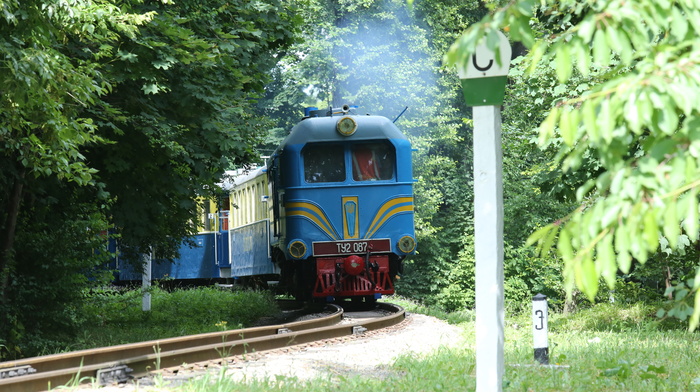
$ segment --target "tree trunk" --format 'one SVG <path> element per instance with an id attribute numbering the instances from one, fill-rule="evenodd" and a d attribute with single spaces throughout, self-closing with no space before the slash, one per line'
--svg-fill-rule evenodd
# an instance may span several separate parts
<path id="1" fill-rule="evenodd" d="M 19 214 L 26 168 L 22 167 L 19 172 L 14 182 L 8 201 L 6 212 L 6 218 L 0 240 L 0 304 L 6 304 L 6 292 L 9 282 L 9 277 L 14 267 L 15 259 L 13 249 L 15 237 L 18 216 Z"/>
<path id="2" fill-rule="evenodd" d="M 671 280 L 672 282 L 672 277 L 671 273 L 670 268 L 668 265 L 668 262 L 666 262 L 665 281 L 665 287 L 667 291 L 672 285 Z M 673 300 L 673 292 L 668 292 L 670 293 L 666 296 L 669 300 Z"/>

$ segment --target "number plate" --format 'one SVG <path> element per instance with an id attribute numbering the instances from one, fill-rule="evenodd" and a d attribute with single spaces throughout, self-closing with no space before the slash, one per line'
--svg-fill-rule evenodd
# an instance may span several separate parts
<path id="1" fill-rule="evenodd" d="M 390 239 L 375 239 L 371 240 L 332 241 L 328 242 L 315 242 L 312 244 L 314 256 L 331 256 L 355 254 L 364 254 L 368 252 L 374 253 L 391 252 L 391 244 Z"/>

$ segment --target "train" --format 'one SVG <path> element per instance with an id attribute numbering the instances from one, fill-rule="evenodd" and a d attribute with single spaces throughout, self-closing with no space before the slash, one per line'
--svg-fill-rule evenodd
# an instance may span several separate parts
<path id="1" fill-rule="evenodd" d="M 183 244 L 180 258 L 171 263 L 154 263 L 151 275 L 154 279 L 166 277 L 177 280 L 198 280 L 215 279 L 239 282 L 278 282 L 277 286 L 299 299 L 331 301 L 348 299 L 372 302 L 384 295 L 394 294 L 395 278 L 400 275 L 405 258 L 416 253 L 411 143 L 392 121 L 382 116 L 357 114 L 357 107 L 345 106 L 338 108 L 305 108 L 304 115 L 262 166 L 227 173 L 226 179 L 220 184 L 225 196 L 220 202 L 202 202 L 202 231 L 192 239 L 196 246 Z M 139 280 L 142 276 L 126 265 L 121 269 L 117 263 L 119 281 Z"/>

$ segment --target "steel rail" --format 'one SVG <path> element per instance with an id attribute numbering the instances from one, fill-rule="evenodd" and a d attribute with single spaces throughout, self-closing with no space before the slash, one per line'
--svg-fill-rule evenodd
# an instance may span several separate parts
<path id="1" fill-rule="evenodd" d="M 32 374 L 0 379 L 0 390 L 7 388 L 19 392 L 43 391 L 53 387 L 79 382 L 82 378 L 87 380 L 98 379 L 100 372 L 127 366 L 134 376 L 138 377 L 158 369 L 211 360 L 312 342 L 320 340 L 356 334 L 359 326 L 368 330 L 375 330 L 397 324 L 405 318 L 405 311 L 400 307 L 392 304 L 380 303 L 380 307 L 393 313 L 387 316 L 359 321 L 347 324 L 338 324 L 344 315 L 342 309 L 334 305 L 335 311 L 330 315 L 325 317 L 271 326 L 259 327 L 203 334 L 144 342 L 58 354 L 0 363 L 0 371 L 7 368 L 30 366 L 37 371 Z"/>

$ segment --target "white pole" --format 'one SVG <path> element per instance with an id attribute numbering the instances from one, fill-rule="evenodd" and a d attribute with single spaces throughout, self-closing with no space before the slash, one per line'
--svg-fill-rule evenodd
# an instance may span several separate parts
<path id="1" fill-rule="evenodd" d="M 142 311 L 146 312 L 151 310 L 151 294 L 149 290 L 151 283 L 151 270 L 152 256 L 150 252 L 142 254 L 142 261 L 144 270 L 142 276 L 142 287 L 143 291 L 142 304 Z"/>
<path id="2" fill-rule="evenodd" d="M 532 298 L 533 312 L 532 311 L 533 327 L 534 359 L 544 365 L 549 365 L 548 336 L 548 306 L 547 297 L 542 294 L 538 294 Z"/>
<path id="3" fill-rule="evenodd" d="M 477 392 L 502 392 L 502 381 L 504 370 L 503 347 L 504 343 L 503 242 L 502 154 L 501 143 L 501 123 L 500 106 L 474 106 L 473 110 L 474 128 L 474 194 L 476 279 L 476 341 L 477 359 L 476 364 Z"/>

